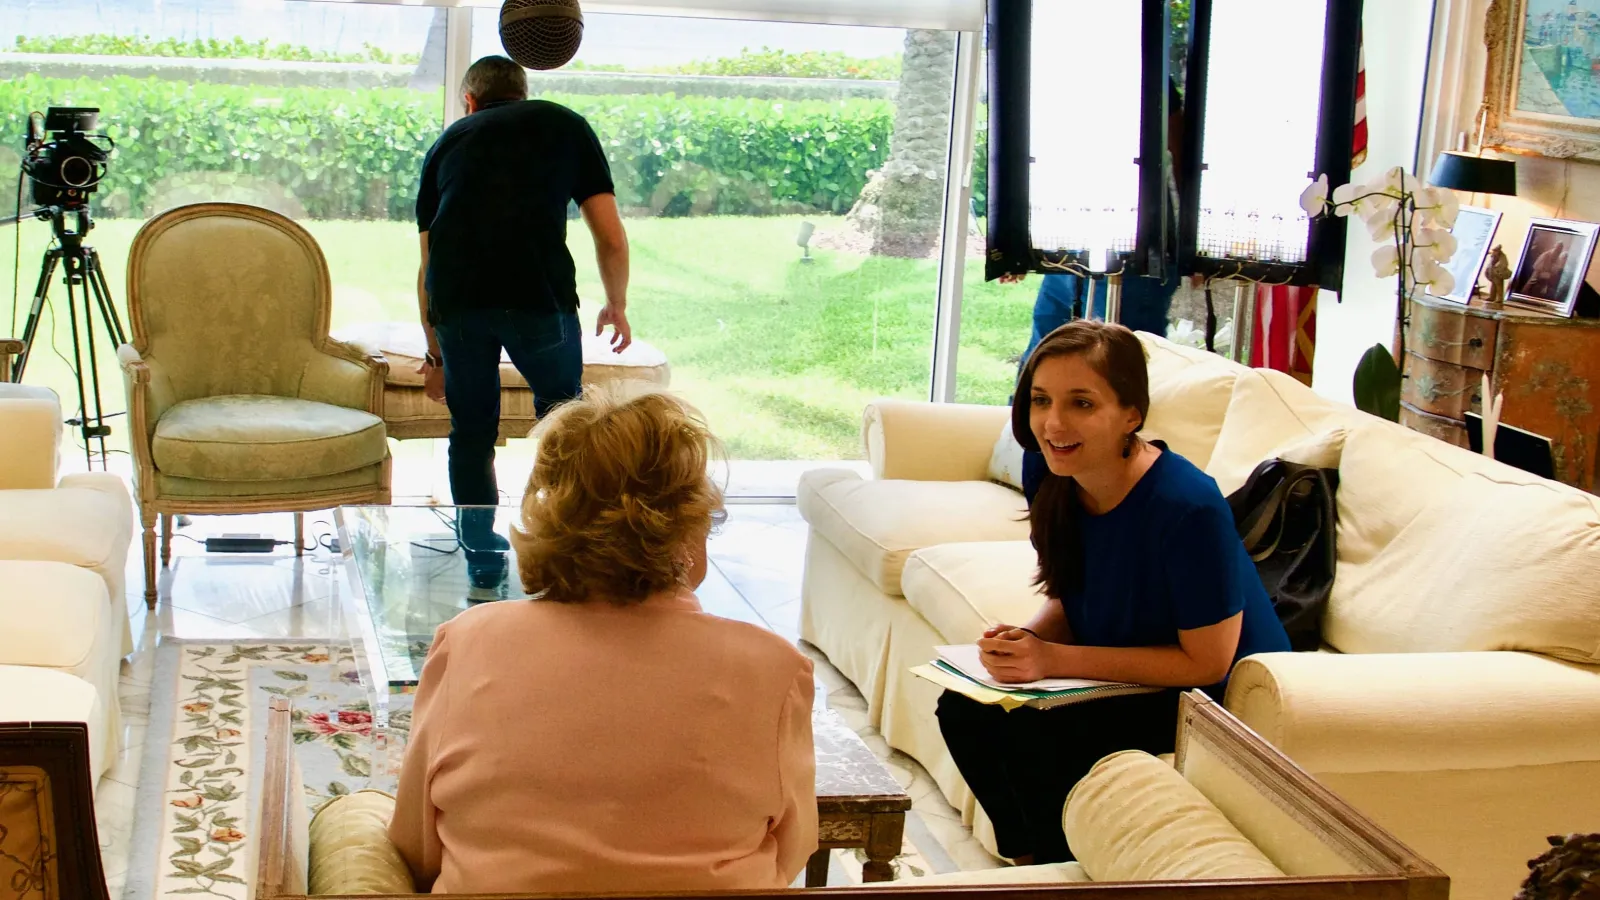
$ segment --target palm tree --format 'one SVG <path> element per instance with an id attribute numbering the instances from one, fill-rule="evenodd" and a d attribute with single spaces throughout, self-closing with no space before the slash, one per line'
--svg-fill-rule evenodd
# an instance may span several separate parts
<path id="1" fill-rule="evenodd" d="M 889 158 L 868 184 L 850 215 L 855 225 L 872 238 L 872 254 L 908 258 L 926 258 L 937 247 L 941 229 L 951 125 L 952 89 L 956 50 L 956 34 L 943 31 L 908 30 L 905 38 L 901 79 L 897 94 Z"/>

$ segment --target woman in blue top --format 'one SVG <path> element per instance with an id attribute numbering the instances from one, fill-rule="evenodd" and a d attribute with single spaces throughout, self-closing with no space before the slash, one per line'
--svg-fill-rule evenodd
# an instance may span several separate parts
<path id="1" fill-rule="evenodd" d="M 998 681 L 1016 683 L 1048 677 L 1076 677 L 1159 686 L 1173 690 L 1090 701 L 1049 710 L 1022 708 L 1009 713 L 947 691 L 937 705 L 941 729 L 956 764 L 994 825 L 1000 853 L 1020 864 L 1071 861 L 1060 823 L 1067 791 L 1104 755 L 1130 748 L 1161 754 L 1174 750 L 1179 689 L 1201 688 L 1220 699 L 1232 664 L 1245 655 L 1291 648 L 1235 527 L 1230 510 L 1213 479 L 1164 445 L 1139 438 L 1149 407 L 1147 363 L 1142 343 L 1123 326 L 1080 320 L 1059 327 L 1038 345 L 1021 373 L 1012 408 L 1012 430 L 1023 448 L 1043 453 L 1048 469 L 1030 505 L 1031 540 L 1039 558 L 1036 580 L 1047 600 L 1026 626 L 993 625 L 979 642 L 985 666 Z"/>

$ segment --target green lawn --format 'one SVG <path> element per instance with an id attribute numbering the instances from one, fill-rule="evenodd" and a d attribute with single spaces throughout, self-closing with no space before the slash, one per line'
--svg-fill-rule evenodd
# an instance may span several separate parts
<path id="1" fill-rule="evenodd" d="M 803 264 L 794 241 L 800 217 L 629 219 L 633 263 L 629 311 L 636 335 L 665 351 L 673 367 L 673 386 L 704 411 L 734 459 L 859 458 L 859 411 L 873 397 L 926 398 L 929 389 L 937 264 L 813 250 L 814 263 Z M 414 227 L 404 222 L 314 221 L 306 223 L 328 258 L 334 286 L 333 325 L 362 321 L 414 319 L 417 246 Z M 1015 375 L 1014 359 L 1028 339 L 1034 285 L 1007 287 L 981 282 L 981 262 L 972 259 L 967 270 L 959 364 L 959 399 L 965 402 L 1004 403 Z M 21 238 L 21 295 L 15 332 L 19 334 L 49 229 L 43 223 L 28 222 L 15 234 L 0 233 L 0 278 L 11 274 L 14 241 Z M 128 246 L 140 223 L 132 220 L 99 221 L 88 242 L 99 250 L 120 311 L 125 300 L 124 270 Z M 25 380 L 57 388 L 68 406 L 75 405 L 70 369 L 49 350 L 48 323 Z M 591 323 L 602 297 L 586 228 L 575 222 L 569 239 L 579 267 L 585 321 Z M 110 409 L 123 409 L 121 378 L 112 361 L 101 358 L 102 387 Z M 54 342 L 62 354 L 71 356 L 64 306 Z M 12 331 L 9 311 L 0 313 L 0 334 Z M 125 447 L 124 428 L 114 427 L 116 445 Z M 65 290 L 57 283 L 51 292 L 60 304 Z M 810 218 L 824 229 L 827 219 Z"/>

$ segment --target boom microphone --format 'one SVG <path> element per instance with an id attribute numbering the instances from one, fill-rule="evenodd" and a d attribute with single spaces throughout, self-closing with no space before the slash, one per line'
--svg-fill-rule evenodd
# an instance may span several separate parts
<path id="1" fill-rule="evenodd" d="M 578 0 L 505 0 L 500 11 L 499 31 L 503 48 L 511 59 L 526 68 L 538 70 L 555 69 L 569 62 L 579 49 L 583 34 L 583 19 Z"/>

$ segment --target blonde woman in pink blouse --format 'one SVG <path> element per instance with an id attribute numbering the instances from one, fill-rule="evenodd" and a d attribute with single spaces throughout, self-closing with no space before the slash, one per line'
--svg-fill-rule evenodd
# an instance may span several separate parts
<path id="1" fill-rule="evenodd" d="M 706 614 L 693 593 L 707 572 L 706 541 L 722 498 L 705 474 L 713 439 L 703 421 L 670 395 L 652 394 L 622 403 L 601 395 L 563 405 L 546 421 L 522 509 L 522 528 L 513 538 L 525 589 L 538 599 L 476 606 L 440 627 L 420 680 L 390 834 L 422 889 L 436 893 L 701 891 L 782 888 L 792 883 L 817 847 L 811 663 L 783 639 L 760 628 Z"/>

